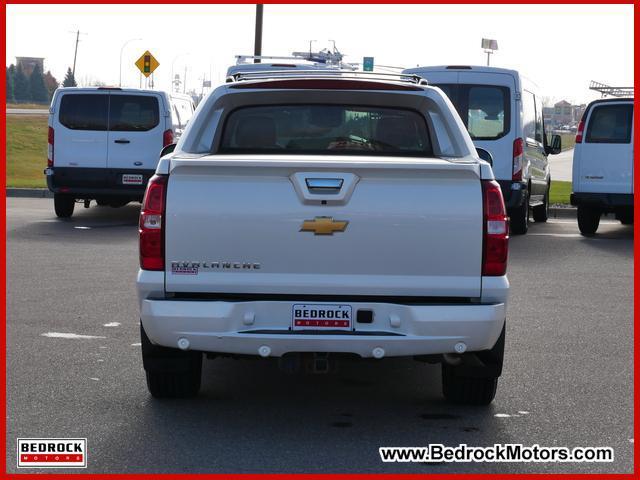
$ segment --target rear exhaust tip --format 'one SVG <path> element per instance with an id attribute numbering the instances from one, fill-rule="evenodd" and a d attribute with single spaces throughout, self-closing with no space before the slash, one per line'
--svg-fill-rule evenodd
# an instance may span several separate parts
<path id="1" fill-rule="evenodd" d="M 184 338 L 180 338 L 177 343 L 178 348 L 182 350 L 186 350 L 189 348 L 190 344 L 189 340 L 183 337 Z"/>
<path id="2" fill-rule="evenodd" d="M 377 347 L 372 350 L 372 354 L 374 358 L 379 359 L 383 358 L 385 354 L 385 350 L 384 349 L 380 347 Z"/>
<path id="3" fill-rule="evenodd" d="M 269 357 L 271 353 L 271 348 L 268 346 L 264 345 L 259 347 L 258 352 L 259 355 L 264 358 Z"/>

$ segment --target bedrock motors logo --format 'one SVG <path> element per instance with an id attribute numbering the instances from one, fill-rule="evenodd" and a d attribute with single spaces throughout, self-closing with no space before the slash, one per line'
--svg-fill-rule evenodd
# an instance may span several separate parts
<path id="1" fill-rule="evenodd" d="M 86 438 L 79 439 L 43 438 L 19 438 L 17 441 L 17 448 L 18 468 L 87 468 L 87 463 Z"/>

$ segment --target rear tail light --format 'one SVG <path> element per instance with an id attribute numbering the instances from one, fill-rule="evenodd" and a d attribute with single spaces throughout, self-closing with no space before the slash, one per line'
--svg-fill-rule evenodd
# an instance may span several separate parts
<path id="1" fill-rule="evenodd" d="M 583 136 L 584 130 L 584 119 L 579 122 L 575 139 L 575 143 L 582 143 Z"/>
<path id="2" fill-rule="evenodd" d="M 168 177 L 165 175 L 154 175 L 149 181 L 147 186 L 142 205 L 139 222 L 139 239 L 140 267 L 144 270 L 154 270 L 159 271 L 164 270 L 164 221 L 167 181 Z"/>
<path id="3" fill-rule="evenodd" d="M 172 129 L 169 129 L 164 131 L 163 136 L 163 147 L 165 147 L 168 145 L 172 144 L 174 141 L 174 133 Z"/>
<path id="4" fill-rule="evenodd" d="M 48 155 L 47 166 L 49 167 L 53 167 L 54 163 L 54 130 L 52 127 L 48 127 Z"/>
<path id="5" fill-rule="evenodd" d="M 517 181 L 522 180 L 522 173 L 524 160 L 523 153 L 524 153 L 523 140 L 522 138 L 515 138 L 513 145 L 513 161 L 512 180 Z"/>
<path id="6" fill-rule="evenodd" d="M 482 276 L 503 276 L 506 272 L 508 252 L 509 226 L 504 202 L 501 190 L 499 184 L 494 180 L 482 180 L 483 204 L 483 249 Z"/>

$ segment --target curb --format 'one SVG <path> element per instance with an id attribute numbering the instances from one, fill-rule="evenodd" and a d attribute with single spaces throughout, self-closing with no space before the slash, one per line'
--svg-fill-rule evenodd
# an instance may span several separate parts
<path id="1" fill-rule="evenodd" d="M 577 216 L 577 210 L 575 207 L 568 206 L 564 207 L 549 207 L 549 218 L 571 218 L 575 219 Z"/>
<path id="2" fill-rule="evenodd" d="M 11 188 L 7 187 L 6 190 L 6 196 L 9 197 L 35 198 L 53 198 L 53 193 L 47 189 L 43 188 Z"/>

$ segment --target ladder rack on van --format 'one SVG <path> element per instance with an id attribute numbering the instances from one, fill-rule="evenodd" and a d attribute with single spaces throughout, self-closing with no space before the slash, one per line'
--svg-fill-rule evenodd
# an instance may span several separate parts
<path id="1" fill-rule="evenodd" d="M 413 74 L 348 71 L 337 69 L 332 69 L 322 70 L 314 69 L 306 70 L 300 69 L 298 70 L 275 70 L 238 72 L 227 78 L 227 82 L 235 82 L 253 80 L 278 79 L 292 79 L 296 78 L 323 79 L 332 78 L 364 80 L 391 81 L 421 85 L 427 85 L 428 83 L 425 79 Z"/>
<path id="2" fill-rule="evenodd" d="M 600 92 L 603 98 L 607 96 L 618 97 L 634 97 L 634 87 L 614 87 L 595 81 L 591 81 L 588 89 Z"/>

